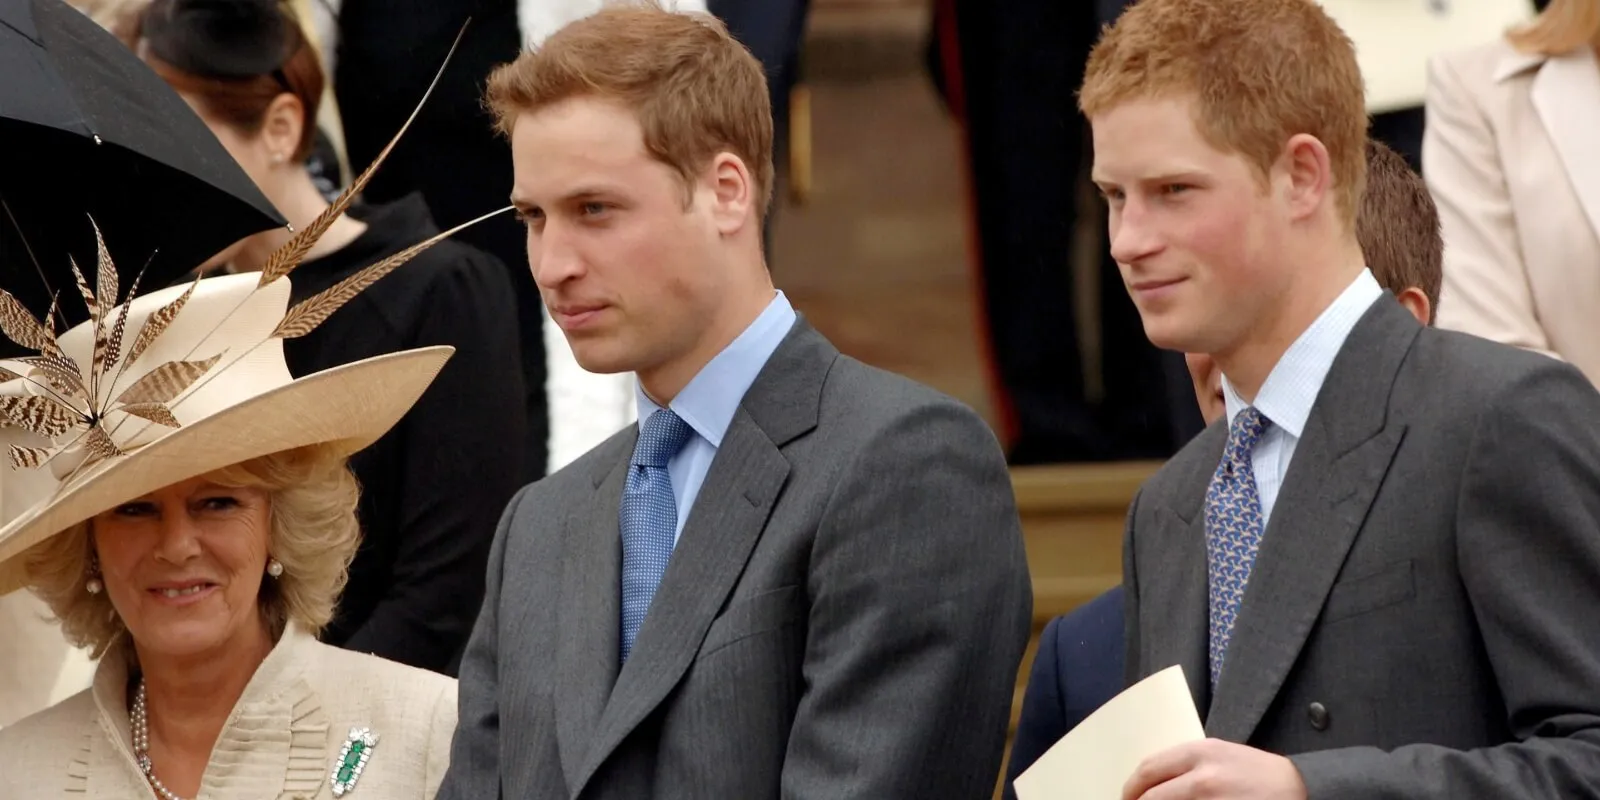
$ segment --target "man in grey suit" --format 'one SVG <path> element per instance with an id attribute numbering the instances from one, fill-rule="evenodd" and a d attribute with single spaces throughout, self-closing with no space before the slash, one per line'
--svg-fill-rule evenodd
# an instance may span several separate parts
<path id="1" fill-rule="evenodd" d="M 1365 176 L 1366 119 L 1360 75 L 1350 43 L 1317 4 L 1303 0 L 1140 0 L 1106 33 L 1090 58 L 1079 100 L 1094 129 L 1094 178 L 1111 205 L 1113 251 L 1151 339 L 1164 348 L 1211 354 L 1223 373 L 1228 422 L 1200 434 L 1141 488 L 1130 511 L 1125 548 L 1127 678 L 1132 682 L 1177 663 L 1185 670 L 1209 738 L 1152 755 L 1127 781 L 1124 798 L 1558 798 L 1600 796 L 1600 488 L 1600 397 L 1575 369 L 1551 358 L 1424 326 L 1385 294 L 1364 264 L 1354 227 Z"/>
<path id="2" fill-rule="evenodd" d="M 441 796 L 450 800 L 494 798 L 988 798 L 996 782 L 1016 674 L 1031 616 L 1030 584 L 1007 470 L 994 434 L 968 409 L 942 395 L 843 356 L 776 292 L 761 257 L 761 219 L 771 197 L 771 118 L 760 66 L 712 17 L 616 7 L 572 24 L 491 77 L 487 93 L 515 154 L 513 201 L 527 227 L 531 271 L 581 365 L 595 372 L 636 372 L 640 421 L 517 496 L 492 545 L 485 603 L 461 666 L 459 726 Z"/>

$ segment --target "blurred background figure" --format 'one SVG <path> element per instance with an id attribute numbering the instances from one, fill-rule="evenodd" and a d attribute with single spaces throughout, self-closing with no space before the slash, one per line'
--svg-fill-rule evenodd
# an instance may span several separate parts
<path id="1" fill-rule="evenodd" d="M 332 86 L 347 162 L 356 170 L 371 162 L 413 111 L 464 24 L 467 29 L 429 101 L 365 192 L 366 201 L 382 204 L 416 194 L 438 225 L 447 229 L 507 203 L 511 161 L 507 144 L 495 135 L 480 102 L 483 82 L 492 66 L 513 59 L 522 46 L 515 0 L 302 0 L 311 14 Z M 462 233 L 458 239 L 494 257 L 502 268 L 516 308 L 523 411 L 527 424 L 522 436 L 523 456 L 532 475 L 544 474 L 549 433 L 542 307 L 527 270 L 522 229 L 508 216 L 489 220 Z"/>
<path id="2" fill-rule="evenodd" d="M 452 345 L 457 351 L 434 384 L 396 428 L 351 460 L 363 489 L 359 517 L 364 535 L 334 621 L 322 635 L 324 642 L 451 674 L 481 602 L 488 549 L 500 512 L 517 488 L 532 479 L 525 451 L 527 420 L 513 289 L 506 265 L 487 253 L 452 239 L 439 243 L 370 288 L 311 334 L 284 342 L 290 372 L 302 375 L 398 350 L 427 345 Z M 154 0 L 146 9 L 136 50 L 190 105 L 297 231 L 306 227 L 330 206 L 304 164 L 313 147 L 324 79 L 319 59 L 292 13 L 275 0 Z M 311 296 L 439 231 L 422 196 L 407 194 L 387 203 L 365 203 L 334 222 L 292 276 L 293 301 Z M 291 234 L 276 229 L 253 236 L 218 255 L 210 265 L 234 271 L 255 271 Z M 486 202 L 479 213 L 498 207 Z"/>
<path id="3" fill-rule="evenodd" d="M 1600 71 L 1595 54 L 1600 42 L 1600 0 L 1553 0 L 1535 21 L 1496 38 L 1435 58 L 1429 71 L 1424 175 L 1440 209 L 1446 246 L 1440 325 L 1569 360 L 1596 383 L 1600 378 L 1600 186 Z"/>

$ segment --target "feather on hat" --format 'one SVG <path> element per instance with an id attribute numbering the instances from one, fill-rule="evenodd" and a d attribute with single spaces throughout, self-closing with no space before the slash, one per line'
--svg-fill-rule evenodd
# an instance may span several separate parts
<path id="1" fill-rule="evenodd" d="M 0 445 L 9 464 L 0 465 L 0 596 L 27 583 L 22 554 L 42 541 L 105 510 L 163 487 L 258 457 L 310 445 L 327 445 L 349 455 L 371 444 L 398 422 L 434 380 L 454 348 L 428 347 L 369 358 L 295 379 L 288 372 L 281 340 L 306 335 L 359 292 L 441 240 L 506 208 L 443 232 L 365 268 L 328 289 L 289 308 L 289 276 L 337 217 L 343 214 L 414 120 L 444 71 L 442 66 L 416 109 L 383 151 L 321 215 L 268 258 L 260 272 L 201 279 L 136 298 L 138 281 L 120 306 L 117 270 L 97 228 L 98 261 L 94 286 L 73 263 L 72 272 L 91 319 L 59 335 L 0 288 L 0 333 L 38 355 L 0 361 Z"/>

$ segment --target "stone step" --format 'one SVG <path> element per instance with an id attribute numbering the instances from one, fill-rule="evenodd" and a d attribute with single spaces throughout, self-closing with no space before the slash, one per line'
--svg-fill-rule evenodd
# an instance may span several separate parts
<path id="1" fill-rule="evenodd" d="M 931 3 L 925 0 L 814 0 L 808 23 L 802 73 L 806 82 L 857 82 L 917 73 L 924 70 L 927 39 L 931 21 Z"/>

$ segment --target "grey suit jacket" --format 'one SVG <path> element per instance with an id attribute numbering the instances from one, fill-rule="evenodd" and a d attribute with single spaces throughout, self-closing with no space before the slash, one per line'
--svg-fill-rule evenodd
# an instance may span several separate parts
<path id="1" fill-rule="evenodd" d="M 637 427 L 627 428 L 565 469 L 525 489 L 508 509 L 492 548 L 486 601 L 462 662 L 459 724 L 442 799 L 547 798 L 989 798 L 998 773 L 1017 668 L 1030 630 L 1031 588 L 1007 468 L 992 432 L 970 410 L 923 387 L 842 356 L 804 321 L 799 321 L 748 391 L 714 459 L 627 663 L 619 672 L 620 554 L 618 507 Z"/>
<path id="2" fill-rule="evenodd" d="M 1128 677 L 1133 681 L 1176 663 L 1184 667 L 1210 736 L 1290 755 L 1316 798 L 1590 798 L 1600 791 L 1600 396 L 1578 371 L 1565 363 L 1458 333 L 1423 328 L 1395 302 L 1380 298 L 1355 327 L 1331 368 L 1293 457 L 1249 581 L 1215 695 L 1207 688 L 1207 571 L 1204 538 L 1204 493 L 1227 440 L 1226 422 L 1212 425 L 1144 485 L 1132 508 L 1125 547 Z"/>

